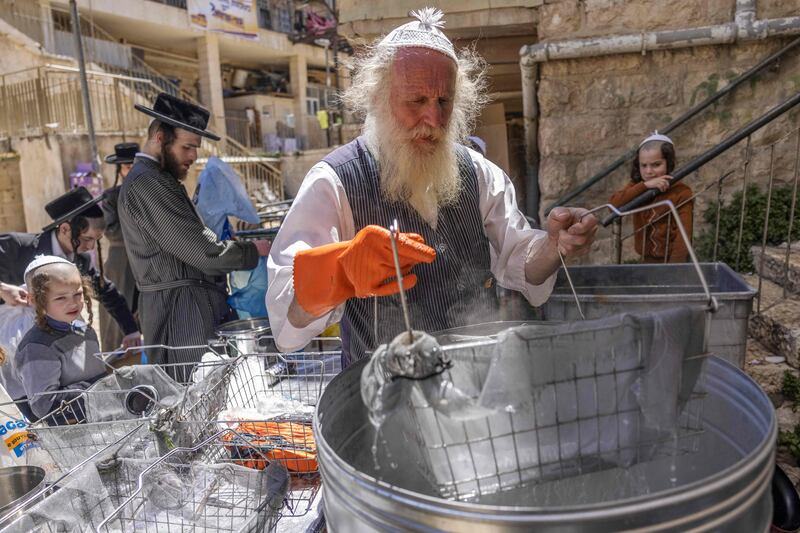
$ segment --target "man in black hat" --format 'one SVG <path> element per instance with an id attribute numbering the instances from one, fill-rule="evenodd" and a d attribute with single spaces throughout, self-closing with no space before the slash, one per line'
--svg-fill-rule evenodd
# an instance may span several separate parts
<path id="1" fill-rule="evenodd" d="M 74 262 L 82 274 L 91 278 L 95 294 L 102 305 L 119 325 L 125 335 L 122 340 L 122 346 L 129 347 L 141 345 L 141 335 L 125 299 L 116 288 L 94 265 L 90 252 L 95 249 L 105 230 L 105 223 L 101 208 L 97 205 L 104 197 L 93 198 L 84 186 L 70 191 L 47 204 L 44 208 L 53 220 L 40 234 L 14 233 L 0 234 L 0 299 L 7 305 L 27 305 L 27 293 L 23 287 L 25 267 L 38 255 L 55 255 Z"/>
<path id="2" fill-rule="evenodd" d="M 132 142 L 115 144 L 114 153 L 107 156 L 105 162 L 116 167 L 114 185 L 104 191 L 105 200 L 101 204 L 106 224 L 105 236 L 109 243 L 109 247 L 104 264 L 104 274 L 112 281 L 128 303 L 133 314 L 136 315 L 138 297 L 138 293 L 125 248 L 124 241 L 118 215 L 118 199 L 121 186 L 120 181 L 125 179 L 133 164 L 135 156 L 140 150 L 139 144 Z M 123 333 L 111 316 L 101 308 L 99 315 L 101 346 L 103 351 L 110 351 L 119 346 Z"/>
<path id="3" fill-rule="evenodd" d="M 217 141 L 217 136 L 206 130 L 210 114 L 207 110 L 162 92 L 151 109 L 136 104 L 138 110 L 155 118 L 148 129 L 148 139 L 142 151 L 136 155 L 134 166 L 122 185 L 118 210 L 129 260 L 140 294 L 138 307 L 146 344 L 162 344 L 175 347 L 205 344 L 214 334 L 215 328 L 228 317 L 231 311 L 227 303 L 226 274 L 231 271 L 254 269 L 260 257 L 269 253 L 269 241 L 238 242 L 218 240 L 213 232 L 202 222 L 182 183 L 195 160 L 202 136 Z M 153 363 L 197 362 L 203 354 L 202 350 L 177 350 L 150 355 Z"/>

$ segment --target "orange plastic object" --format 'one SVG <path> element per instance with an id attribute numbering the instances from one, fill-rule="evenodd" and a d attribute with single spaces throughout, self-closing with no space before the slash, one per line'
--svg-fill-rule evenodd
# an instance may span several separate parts
<path id="1" fill-rule="evenodd" d="M 298 422 L 243 422 L 236 428 L 236 432 L 247 440 L 248 444 L 236 445 L 237 435 L 230 433 L 224 435 L 223 440 L 230 443 L 228 447 L 236 464 L 259 470 L 264 469 L 270 461 L 280 461 L 290 472 L 303 473 L 309 473 L 318 471 L 318 464 L 316 458 L 316 445 L 310 425 Z"/>

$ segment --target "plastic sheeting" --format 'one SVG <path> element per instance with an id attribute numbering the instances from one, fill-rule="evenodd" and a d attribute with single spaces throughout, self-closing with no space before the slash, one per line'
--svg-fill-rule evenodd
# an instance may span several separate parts
<path id="1" fill-rule="evenodd" d="M 230 464 L 216 464 L 159 462 L 122 459 L 115 463 L 102 466 L 89 465 L 74 472 L 64 481 L 56 492 L 28 510 L 23 516 L 5 530 L 9 532 L 48 531 L 76 532 L 93 531 L 124 531 L 143 530 L 156 532 L 239 531 L 268 531 L 278 518 L 289 484 L 288 471 L 276 462 L 261 472 Z M 107 525 L 100 530 L 99 525 L 106 519 L 110 519 Z"/>
<path id="2" fill-rule="evenodd" d="M 707 315 L 704 310 L 680 307 L 652 313 L 623 314 L 603 319 L 565 324 L 525 326 L 508 330 L 491 341 L 444 347 L 454 366 L 440 375 L 420 382 L 401 381 L 395 395 L 408 395 L 409 401 L 399 403 L 397 420 L 412 420 L 429 479 L 445 497 L 468 499 L 527 483 L 564 478 L 595 470 L 629 466 L 673 446 L 683 422 L 680 418 L 695 386 L 702 367 Z"/>

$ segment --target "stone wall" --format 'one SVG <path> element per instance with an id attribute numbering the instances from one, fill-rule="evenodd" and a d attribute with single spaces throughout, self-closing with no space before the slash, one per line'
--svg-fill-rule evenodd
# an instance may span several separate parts
<path id="1" fill-rule="evenodd" d="M 12 145 L 13 149 L 19 156 L 24 219 L 26 224 L 26 231 L 37 232 L 51 221 L 44 209 L 44 205 L 64 192 L 66 188 L 62 167 L 59 144 L 58 140 L 50 135 L 45 137 L 15 139 Z"/>
<path id="2" fill-rule="evenodd" d="M 20 169 L 20 162 L 18 154 L 12 153 L 0 154 L 0 233 L 15 231 L 20 232 L 27 231 L 24 217 L 20 210 L 20 206 L 22 202 L 22 191 Z"/>
<path id="3" fill-rule="evenodd" d="M 707 25 L 727 23 L 733 20 L 736 0 L 550 0 L 540 7 L 537 31 L 540 40 L 556 40 L 615 34 L 626 34 L 638 31 L 655 31 L 686 28 Z M 769 16 L 775 16 L 775 7 L 765 10 Z M 781 4 L 780 0 L 772 0 L 772 4 Z M 759 10 L 759 16 L 765 16 Z"/>
<path id="4" fill-rule="evenodd" d="M 546 62 L 541 65 L 538 99 L 540 107 L 539 128 L 541 209 L 550 206 L 557 198 L 609 164 L 653 130 L 663 126 L 728 83 L 732 79 L 787 43 L 789 39 L 771 39 L 762 41 L 661 51 Z M 587 0 L 554 2 L 544 5 L 539 30 L 543 37 L 562 38 L 678 28 L 733 21 L 734 0 L 714 2 L 671 0 L 660 2 Z M 672 133 L 680 167 L 800 90 L 800 54 L 793 52 L 783 59 L 778 67 L 768 69 Z M 754 134 L 750 179 L 765 188 L 769 177 L 770 155 L 765 146 L 796 129 L 800 113 L 797 109 Z M 728 170 L 736 170 L 723 187 L 723 198 L 728 198 L 742 186 L 744 141 L 684 181 L 698 193 Z M 606 202 L 611 194 L 629 181 L 630 163 L 573 201 L 575 205 L 595 206 Z M 792 136 L 776 145 L 774 167 L 776 184 L 787 183 L 792 179 L 797 136 Z M 694 236 L 703 230 L 702 213 L 716 198 L 716 186 L 696 199 Z M 610 230 L 601 230 L 595 252 L 586 261 L 607 262 L 611 260 Z M 760 18 L 786 16 L 785 2 L 761 0 L 758 13 Z M 632 239 L 627 240 L 626 256 L 632 254 Z M 666 17 L 666 13 L 681 13 L 681 17 Z M 628 220 L 623 235 L 633 228 Z"/>

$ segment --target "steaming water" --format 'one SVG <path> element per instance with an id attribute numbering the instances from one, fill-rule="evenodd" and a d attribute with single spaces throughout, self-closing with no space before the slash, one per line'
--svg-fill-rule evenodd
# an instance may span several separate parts
<path id="1" fill-rule="evenodd" d="M 745 455 L 712 427 L 698 434 L 669 439 L 652 460 L 636 463 L 626 468 L 608 465 L 604 470 L 600 464 L 590 465 L 591 472 L 573 475 L 564 478 L 519 486 L 493 493 L 464 498 L 478 504 L 513 506 L 552 507 L 581 505 L 622 500 L 681 487 L 706 478 L 734 464 Z M 367 422 L 339 447 L 337 453 L 352 466 L 369 476 L 404 489 L 435 497 L 440 497 L 440 490 L 425 474 L 423 465 L 425 461 L 419 454 L 413 452 L 416 447 L 411 444 L 413 436 L 404 432 L 399 421 L 389 419 L 383 428 L 385 446 L 378 448 L 378 454 L 375 458 L 364 450 L 369 450 L 375 438 L 375 429 Z M 389 460 L 384 451 L 392 445 L 407 452 L 402 454 L 394 453 Z M 397 463 L 397 469 L 380 467 L 390 462 Z M 487 479 L 487 483 L 498 481 Z"/>

